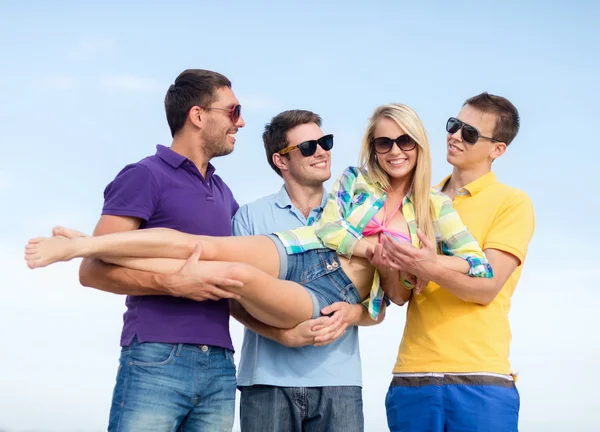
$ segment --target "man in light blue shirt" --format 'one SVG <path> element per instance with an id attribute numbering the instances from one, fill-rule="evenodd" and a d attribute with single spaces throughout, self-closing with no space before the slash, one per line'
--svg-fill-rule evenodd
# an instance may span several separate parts
<path id="1" fill-rule="evenodd" d="M 361 366 L 357 325 L 370 325 L 378 323 L 370 319 L 365 306 L 339 302 L 320 311 L 326 316 L 308 321 L 288 330 L 273 328 L 254 319 L 235 302 L 232 306 L 232 315 L 246 326 L 237 379 L 241 395 L 241 432 L 298 432 L 318 430 L 351 432 L 364 430 Z M 320 116 L 309 111 L 292 110 L 279 113 L 265 128 L 263 139 L 269 165 L 283 178 L 284 184 L 278 192 L 241 207 L 232 220 L 234 235 L 256 235 L 291 229 L 312 223 L 320 214 L 327 199 L 323 184 L 330 178 L 330 152 L 334 137 L 322 133 Z"/>

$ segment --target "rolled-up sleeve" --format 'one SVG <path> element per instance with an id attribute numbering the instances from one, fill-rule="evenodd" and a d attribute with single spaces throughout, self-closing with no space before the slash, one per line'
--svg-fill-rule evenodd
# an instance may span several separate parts
<path id="1" fill-rule="evenodd" d="M 439 208 L 437 224 L 437 229 L 440 235 L 440 239 L 441 251 L 446 255 L 459 257 L 464 259 L 469 263 L 470 267 L 468 276 L 489 278 L 493 277 L 493 270 L 480 246 L 477 241 L 468 230 L 457 212 L 453 207 L 452 202 L 449 198 L 444 198 Z"/>
<path id="2" fill-rule="evenodd" d="M 353 195 L 353 188 L 357 174 L 357 168 L 348 167 L 344 172 L 336 181 L 330 194 L 321 216 L 319 220 L 315 222 L 314 226 L 316 234 L 324 245 L 328 248 L 335 250 L 338 254 L 349 258 L 358 242 L 362 237 L 362 233 L 347 220 L 351 199 Z"/>

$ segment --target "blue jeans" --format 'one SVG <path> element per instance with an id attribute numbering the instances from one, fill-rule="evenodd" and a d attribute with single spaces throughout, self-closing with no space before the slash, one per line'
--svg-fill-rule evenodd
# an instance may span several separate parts
<path id="1" fill-rule="evenodd" d="M 444 375 L 446 376 L 406 377 L 394 377 L 386 397 L 386 409 L 389 429 L 393 432 L 473 432 L 477 431 L 494 432 L 517 432 L 520 398 L 514 382 L 499 377 L 468 375 Z"/>
<path id="2" fill-rule="evenodd" d="M 362 388 L 357 386 L 305 387 L 281 387 L 262 385 L 239 387 L 241 393 L 240 412 L 241 428 L 243 432 L 364 432 L 364 427 L 362 392 Z"/>
<path id="3" fill-rule="evenodd" d="M 323 308 L 337 302 L 346 302 L 352 304 L 357 304 L 361 302 L 361 297 L 359 291 L 341 268 L 340 261 L 336 251 L 326 248 L 313 249 L 300 253 L 288 255 L 282 242 L 276 235 L 272 234 L 267 236 L 274 242 L 279 254 L 280 268 L 279 279 L 296 282 L 304 287 L 311 297 L 313 304 L 313 318 L 319 317 Z"/>
<path id="4" fill-rule="evenodd" d="M 231 432 L 234 420 L 236 380 L 233 353 L 227 349 L 205 345 L 199 346 L 186 344 L 138 343 L 135 339 L 131 345 L 122 348 L 116 383 L 114 390 L 108 430 L 122 432 L 130 431 L 161 432 L 179 431 L 184 432 Z"/>

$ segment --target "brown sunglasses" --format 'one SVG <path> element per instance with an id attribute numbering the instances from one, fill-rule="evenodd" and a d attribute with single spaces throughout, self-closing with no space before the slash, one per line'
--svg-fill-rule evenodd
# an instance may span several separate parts
<path id="1" fill-rule="evenodd" d="M 237 104 L 239 105 L 235 105 L 231 108 L 226 108 L 208 107 L 200 106 L 200 108 L 207 110 L 216 110 L 229 111 L 230 113 L 230 117 L 231 121 L 235 124 L 239 119 L 241 115 L 241 105 Z"/>

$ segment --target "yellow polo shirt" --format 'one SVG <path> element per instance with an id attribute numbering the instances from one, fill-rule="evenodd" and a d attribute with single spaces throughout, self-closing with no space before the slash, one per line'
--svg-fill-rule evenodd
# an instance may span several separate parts
<path id="1" fill-rule="evenodd" d="M 520 264 L 509 278 L 496 298 L 489 305 L 484 306 L 460 300 L 452 294 L 434 283 L 430 283 L 421 294 L 412 298 L 407 309 L 407 321 L 393 373 L 420 372 L 487 372 L 510 374 L 511 370 L 508 358 L 511 334 L 508 316 L 511 304 L 511 298 L 520 277 L 528 246 L 534 230 L 534 214 L 531 200 L 526 193 L 498 182 L 494 173 L 489 172 L 461 189 L 453 203 L 464 223 L 483 249 L 496 249 L 512 254 L 520 260 Z M 448 177 L 438 187 L 445 185 Z"/>

